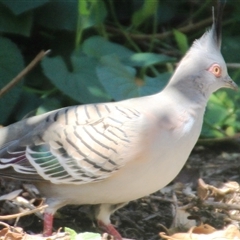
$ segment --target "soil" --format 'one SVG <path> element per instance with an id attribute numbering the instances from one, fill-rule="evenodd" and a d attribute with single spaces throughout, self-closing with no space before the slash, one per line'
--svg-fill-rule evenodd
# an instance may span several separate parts
<path id="1" fill-rule="evenodd" d="M 240 214 L 238 209 L 231 209 L 240 204 L 240 192 L 238 183 L 240 183 L 240 135 L 233 137 L 220 140 L 212 140 L 200 141 L 191 153 L 190 157 L 185 166 L 176 178 L 165 188 L 153 194 L 132 202 L 122 208 L 112 215 L 112 222 L 116 227 L 123 237 L 139 240 L 155 240 L 160 239 L 159 232 L 166 232 L 170 233 L 187 231 L 192 226 L 198 225 L 201 223 L 207 223 L 220 230 L 230 223 L 238 226 L 240 219 Z M 68 227 L 78 232 L 100 232 L 89 215 L 88 206 L 66 206 L 58 211 L 55 216 L 54 223 L 55 230 L 61 227 Z M 42 220 L 34 214 L 20 218 L 20 221 L 12 220 L 5 221 L 10 224 L 16 224 L 29 233 L 33 234 L 42 232 Z M 19 188 L 21 183 L 2 179 L 1 184 L 1 194 L 5 194 Z M 1 215 L 12 214 L 18 211 L 15 207 L 11 205 L 11 201 L 0 201 L 0 207 Z M 192 216 L 193 220 L 188 220 L 187 216 Z"/>

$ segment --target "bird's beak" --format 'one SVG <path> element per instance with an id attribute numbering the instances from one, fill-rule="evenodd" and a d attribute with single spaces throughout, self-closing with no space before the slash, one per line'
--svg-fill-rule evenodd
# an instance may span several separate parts
<path id="1" fill-rule="evenodd" d="M 224 79 L 225 86 L 226 88 L 230 88 L 236 91 L 238 90 L 238 86 L 237 85 L 230 77 L 230 76 L 227 75 Z"/>

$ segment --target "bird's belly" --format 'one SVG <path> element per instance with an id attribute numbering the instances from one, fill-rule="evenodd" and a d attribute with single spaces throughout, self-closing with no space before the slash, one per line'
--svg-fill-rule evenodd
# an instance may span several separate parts
<path id="1" fill-rule="evenodd" d="M 99 182 L 82 184 L 80 185 L 72 185 L 68 184 L 64 185 L 50 184 L 48 182 L 47 186 L 40 185 L 40 190 L 42 190 L 44 195 L 48 196 L 49 195 L 59 199 L 59 203 L 63 198 L 65 203 L 78 204 L 120 203 L 121 202 L 127 202 L 150 194 L 162 188 L 175 178 L 185 163 L 198 138 L 200 130 L 193 133 L 189 131 L 183 136 L 170 136 L 166 134 L 167 139 L 160 136 L 164 140 L 154 139 L 150 148 L 144 148 L 144 146 L 139 146 L 139 154 L 135 156 L 135 160 L 129 162 L 119 170 L 114 173 L 108 178 Z M 177 132 L 173 134 L 178 134 Z"/>

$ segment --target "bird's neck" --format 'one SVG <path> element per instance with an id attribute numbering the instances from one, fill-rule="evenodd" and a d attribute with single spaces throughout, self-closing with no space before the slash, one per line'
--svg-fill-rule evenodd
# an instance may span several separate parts
<path id="1" fill-rule="evenodd" d="M 177 100 L 181 104 L 189 107 L 196 108 L 205 108 L 207 104 L 208 100 L 210 96 L 211 95 L 206 92 L 202 91 L 202 89 L 195 86 L 187 85 L 187 87 L 183 80 L 183 82 L 179 81 L 180 82 L 174 83 L 172 85 L 171 81 L 164 90 L 165 94 L 171 96 Z"/>
<path id="2" fill-rule="evenodd" d="M 207 81 L 209 77 L 205 70 L 201 70 L 195 69 L 196 63 L 192 65 L 190 64 L 192 60 L 191 50 L 181 61 L 164 90 L 174 92 L 178 92 L 178 94 L 183 96 L 188 104 L 193 104 L 200 105 L 205 107 L 210 96 L 216 89 L 212 89 L 211 85 L 211 81 Z"/>

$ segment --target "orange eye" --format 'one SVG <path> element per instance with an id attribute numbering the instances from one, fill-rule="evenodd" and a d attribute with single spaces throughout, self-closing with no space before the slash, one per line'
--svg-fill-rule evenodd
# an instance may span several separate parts
<path id="1" fill-rule="evenodd" d="M 216 76 L 217 77 L 221 77 L 222 71 L 221 67 L 217 64 L 214 64 L 207 70 Z"/>

